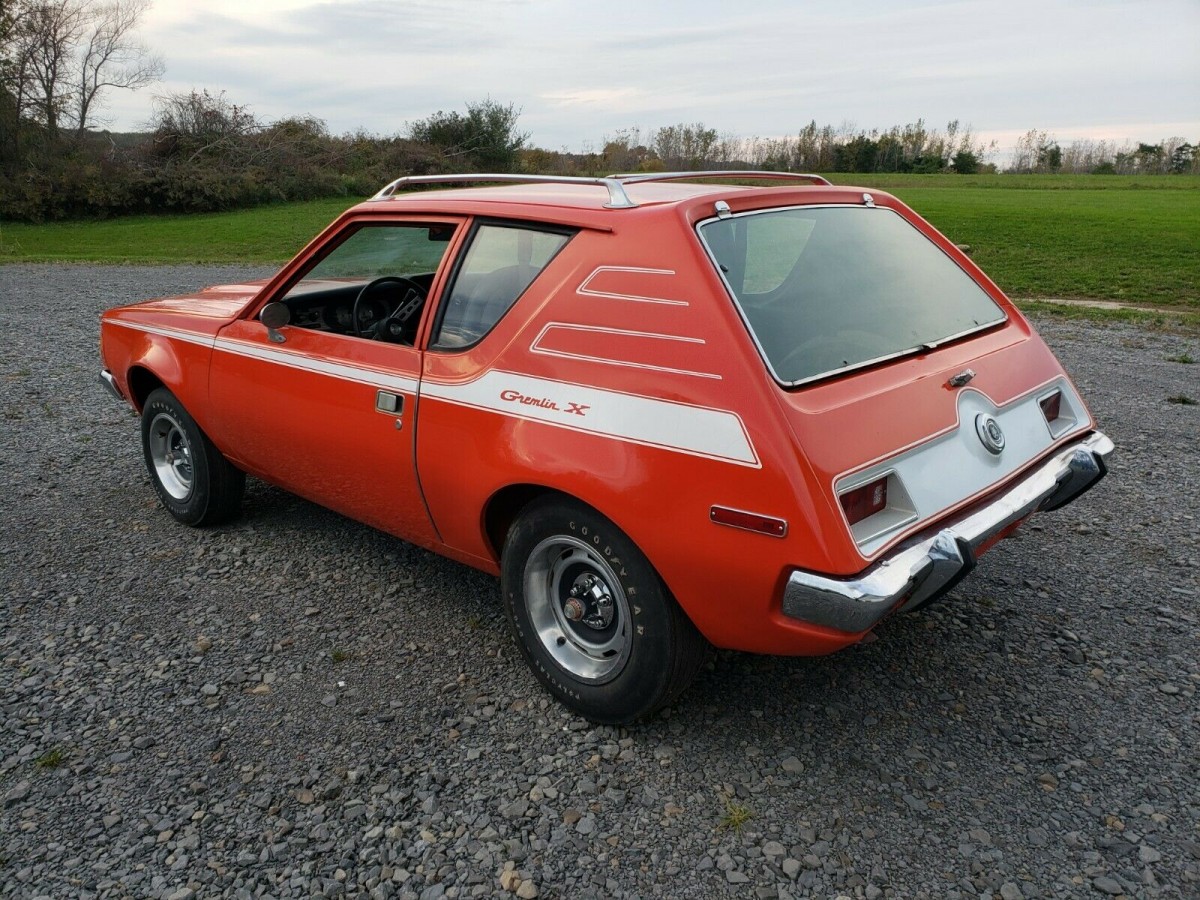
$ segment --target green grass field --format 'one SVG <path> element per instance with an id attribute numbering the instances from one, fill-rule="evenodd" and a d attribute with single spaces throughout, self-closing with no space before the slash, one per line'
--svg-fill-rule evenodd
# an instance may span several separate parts
<path id="1" fill-rule="evenodd" d="M 1200 176 L 1127 177 L 1119 176 L 902 176 L 834 175 L 831 180 L 891 192 L 922 214 L 956 243 L 970 245 L 973 259 L 1011 296 L 1023 298 L 1090 298 L 1200 311 Z M 220 214 L 133 217 L 108 221 L 39 225 L 0 223 L 0 262 L 63 261 L 115 263 L 282 262 L 291 256 L 353 200 L 329 199 Z"/>
<path id="2" fill-rule="evenodd" d="M 1200 177 L 1129 178 L 1085 176 L 995 176 L 976 185 L 957 186 L 950 176 L 934 176 L 936 183 L 895 183 L 885 178 L 871 184 L 894 194 L 919 212 L 955 242 L 971 246 L 973 258 L 1011 297 L 1091 298 L 1200 310 Z"/>
<path id="3" fill-rule="evenodd" d="M 0 223 L 0 262 L 36 261 L 41 262 L 143 263 L 246 263 L 285 262 L 355 200 L 337 198 L 306 202 L 275 205 L 226 213 L 126 217 L 100 221 L 43 224 Z"/>

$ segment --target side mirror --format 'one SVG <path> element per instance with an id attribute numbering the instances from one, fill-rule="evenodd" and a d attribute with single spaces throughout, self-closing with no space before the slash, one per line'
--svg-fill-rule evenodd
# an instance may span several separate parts
<path id="1" fill-rule="evenodd" d="M 260 322 L 268 329 L 268 336 L 271 341 L 277 343 L 284 343 L 287 339 L 277 330 L 290 322 L 291 316 L 290 308 L 282 302 L 272 302 L 265 305 L 258 315 Z"/>

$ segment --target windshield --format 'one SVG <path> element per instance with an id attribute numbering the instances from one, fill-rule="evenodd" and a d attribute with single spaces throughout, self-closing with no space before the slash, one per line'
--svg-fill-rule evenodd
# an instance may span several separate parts
<path id="1" fill-rule="evenodd" d="M 936 344 L 1003 321 L 1006 315 L 971 277 L 898 213 L 882 208 L 845 206 L 780 209 L 739 215 L 705 222 L 699 230 L 777 380 L 794 384 Z"/>

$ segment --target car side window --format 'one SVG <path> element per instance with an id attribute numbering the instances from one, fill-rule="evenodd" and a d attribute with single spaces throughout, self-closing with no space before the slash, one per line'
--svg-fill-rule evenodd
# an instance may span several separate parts
<path id="1" fill-rule="evenodd" d="M 413 343 L 421 310 L 456 227 L 447 223 L 386 223 L 360 225 L 329 249 L 279 298 L 288 306 L 295 326 L 345 335 L 399 343 Z"/>
<path id="2" fill-rule="evenodd" d="M 570 238 L 570 233 L 506 224 L 484 224 L 478 226 L 454 279 L 433 344 L 434 348 L 457 349 L 473 345 L 490 331 Z"/>

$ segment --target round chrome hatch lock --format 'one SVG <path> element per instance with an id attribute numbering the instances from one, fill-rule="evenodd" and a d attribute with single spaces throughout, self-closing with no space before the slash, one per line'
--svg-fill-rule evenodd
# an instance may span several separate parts
<path id="1" fill-rule="evenodd" d="M 993 455 L 998 455 L 1004 450 L 1005 444 L 1004 434 L 997 420 L 989 414 L 980 413 L 976 418 L 975 425 L 978 437 L 985 448 Z"/>

